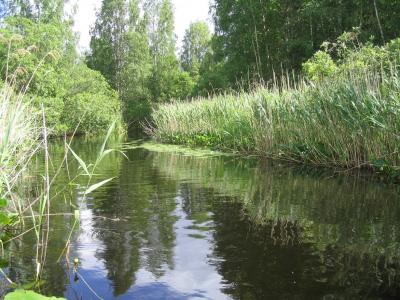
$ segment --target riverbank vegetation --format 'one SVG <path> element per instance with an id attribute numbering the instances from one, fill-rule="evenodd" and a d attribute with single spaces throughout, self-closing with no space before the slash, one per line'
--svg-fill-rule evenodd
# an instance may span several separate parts
<path id="1" fill-rule="evenodd" d="M 211 98 L 201 98 L 188 103 L 177 102 L 161 106 L 153 114 L 154 128 L 149 128 L 154 137 L 162 141 L 195 146 L 204 146 L 223 150 L 257 154 L 275 158 L 318 165 L 350 168 L 359 167 L 371 167 L 397 177 L 400 169 L 399 136 L 400 124 L 397 119 L 400 113 L 399 90 L 399 61 L 400 40 L 394 40 L 381 47 L 366 45 L 356 45 L 358 36 L 355 32 L 343 34 L 333 45 L 327 45 L 326 51 L 320 51 L 304 64 L 306 78 L 298 80 L 288 75 L 268 88 L 262 87 L 250 92 L 242 92 L 226 94 Z"/>
<path id="2" fill-rule="evenodd" d="M 11 200 L 14 212 L 20 212 L 22 208 L 18 200 L 14 201 L 13 192 L 18 182 L 18 179 L 32 157 L 38 149 L 39 145 L 38 138 L 40 134 L 39 129 L 36 125 L 35 117 L 28 105 L 25 104 L 20 96 L 15 94 L 11 88 L 7 86 L 3 86 L 0 90 L 0 189 L 0 242 L 3 238 L 3 232 L 2 227 L 9 224 L 11 221 L 10 215 L 2 210 L 7 206 L 7 199 Z"/>
<path id="3" fill-rule="evenodd" d="M 54 211 L 52 202 L 53 196 L 62 193 L 68 197 L 70 188 L 79 177 L 85 177 L 83 201 L 87 195 L 111 179 L 95 183 L 92 177 L 98 164 L 110 150 L 105 147 L 112 130 L 122 131 L 123 127 L 119 97 L 99 72 L 89 69 L 77 56 L 72 32 L 68 23 L 54 11 L 54 7 L 36 6 L 38 11 L 18 10 L 18 15 L 11 16 L 2 21 L 0 28 L 0 60 L 2 64 L 0 82 L 0 264 L 1 279 L 7 284 L 7 291 L 16 288 L 21 288 L 20 284 L 28 284 L 29 288 L 39 288 L 49 248 L 50 238 L 50 228 L 54 215 L 71 216 L 73 225 L 65 233 L 65 247 L 60 256 L 68 249 L 72 233 L 79 223 L 79 212 L 71 207 L 71 212 L 65 213 Z M 65 152 L 63 160 L 58 167 L 52 164 L 48 141 L 51 136 L 102 133 L 106 135 L 105 141 L 94 164 L 87 164 L 69 147 L 70 141 L 65 137 Z M 9 274 L 9 257 L 13 242 L 30 234 L 35 242 L 31 259 L 32 263 L 26 267 L 34 269 L 34 276 L 18 280 Z M 69 159 L 77 160 L 80 168 L 64 187 L 54 187 L 53 183 Z M 38 175 L 33 169 L 34 157 L 39 157 L 45 166 Z M 21 298 L 21 289 L 7 295 L 6 299 Z M 29 292 L 26 297 L 44 298 Z"/>
<path id="4" fill-rule="evenodd" d="M 338 167 L 350 169 L 364 166 L 398 179 L 400 172 L 400 99 L 400 47 L 399 2 L 358 0 L 335 3 L 329 0 L 269 1 L 248 1 L 214 0 L 210 5 L 215 30 L 214 34 L 206 22 L 194 22 L 187 28 L 181 48 L 178 52 L 174 30 L 174 11 L 172 0 L 103 0 L 91 33 L 90 48 L 81 54 L 77 49 L 77 37 L 72 30 L 73 14 L 66 9 L 65 0 L 6 0 L 0 4 L 0 253 L 4 253 L 3 246 L 14 238 L 7 235 L 20 225 L 16 235 L 23 236 L 27 230 L 34 232 L 36 237 L 34 265 L 37 284 L 45 264 L 49 237 L 52 193 L 53 181 L 70 156 L 78 164 L 75 178 L 68 178 L 68 189 L 77 177 L 88 179 L 80 185 L 81 200 L 110 179 L 94 183 L 95 170 L 105 156 L 114 151 L 105 148 L 112 130 L 123 131 L 128 126 L 139 127 L 143 125 L 154 138 L 163 142 L 207 147 L 224 151 L 258 155 L 321 166 Z M 71 149 L 66 136 L 81 134 L 92 135 L 102 133 L 107 135 L 94 163 L 88 164 Z M 35 199 L 26 199 L 16 191 L 31 159 L 38 151 L 44 155 L 45 167 L 36 188 Z M 65 136 L 65 155 L 60 166 L 52 169 L 49 153 L 48 137 Z M 63 254 L 79 221 L 77 210 L 71 209 L 72 224 Z"/>
<path id="5" fill-rule="evenodd" d="M 164 142 L 214 148 L 220 150 L 254 154 L 317 165 L 349 168 L 366 167 L 397 177 L 399 173 L 399 80 L 400 42 L 397 38 L 400 32 L 396 16 L 400 10 L 399 3 L 387 1 L 353 1 L 333 7 L 331 1 L 280 1 L 234 2 L 227 0 L 215 0 L 210 7 L 215 29 L 213 34 L 205 22 L 193 22 L 186 31 L 181 48 L 177 53 L 174 31 L 174 10 L 171 0 L 103 0 L 91 33 L 90 49 L 84 53 L 77 52 L 77 37 L 72 31 L 73 17 L 68 11 L 63 0 L 30 1 L 24 0 L 9 0 L 1 4 L 0 37 L 2 140 L 2 183 L 10 183 L 15 173 L 49 136 L 105 132 L 112 124 L 121 131 L 127 124 L 137 126 L 144 124 L 153 137 Z M 46 133 L 42 132 L 45 120 Z"/>
<path id="6" fill-rule="evenodd" d="M 186 31 L 180 49 L 176 52 L 176 40 L 174 36 L 173 7 L 172 2 L 168 0 L 129 1 L 123 0 L 103 1 L 93 30 L 87 61 L 90 67 L 101 72 L 119 93 L 124 110 L 125 120 L 139 124 L 145 120 L 151 120 L 150 113 L 160 105 L 176 100 L 186 101 L 199 96 L 217 95 L 240 90 L 251 91 L 255 86 L 267 85 L 289 72 L 300 76 L 304 64 L 319 50 L 345 32 L 351 32 L 356 26 L 359 32 L 357 43 L 368 42 L 374 45 L 382 45 L 398 36 L 400 29 L 396 22 L 396 14 L 400 9 L 397 3 L 382 1 L 351 1 L 345 4 L 336 5 L 328 1 L 311 1 L 305 0 L 293 2 L 281 1 L 244 1 L 216 0 L 211 3 L 210 10 L 214 23 L 214 35 L 205 22 L 193 22 Z"/>
<path id="7" fill-rule="evenodd" d="M 38 1 L 34 4 L 26 0 L 8 0 L 3 4 L 1 18 L 2 45 L 0 50 L 0 62 L 8 67 L 2 70 L 4 82 L 7 69 L 17 71 L 18 87 L 25 88 L 35 107 L 44 104 L 49 126 L 55 135 L 73 132 L 79 123 L 78 133 L 92 133 L 105 130 L 115 119 L 122 125 L 122 120 L 131 127 L 139 127 L 144 123 L 152 121 L 151 112 L 163 104 L 178 100 L 185 102 L 200 96 L 206 97 L 241 91 L 252 92 L 256 86 L 268 87 L 279 82 L 287 73 L 294 74 L 290 84 L 302 85 L 300 77 L 304 72 L 312 73 L 310 79 L 314 80 L 325 72 L 333 72 L 330 67 L 335 68 L 321 50 L 330 55 L 335 63 L 342 59 L 343 52 L 348 50 L 333 42 L 345 32 L 357 32 L 357 38 L 345 46 L 357 48 L 360 44 L 382 46 L 399 36 L 400 28 L 396 19 L 400 8 L 396 1 L 352 1 L 337 4 L 327 0 L 315 1 L 304 0 L 292 2 L 282 1 L 247 1 L 215 0 L 210 3 L 210 11 L 214 25 L 214 33 L 206 22 L 194 22 L 187 28 L 179 50 L 174 30 L 174 9 L 172 0 L 103 0 L 90 33 L 90 48 L 80 54 L 77 50 L 77 36 L 73 33 L 74 11 L 66 7 L 64 0 Z M 309 64 L 312 57 L 314 61 L 319 59 L 319 64 Z"/>
<path id="8" fill-rule="evenodd" d="M 93 133 L 107 130 L 115 119 L 122 128 L 120 105 L 117 94 L 109 85 L 101 74 L 88 68 L 79 58 L 75 48 L 76 43 L 71 27 L 70 20 L 64 20 L 63 11 L 64 3 L 59 1 L 57 5 L 48 7 L 43 4 L 37 6 L 37 10 L 28 9 L 23 6 L 13 7 L 16 11 L 10 12 L 10 16 L 4 19 L 0 28 L 0 57 L 2 85 L 11 86 L 15 92 L 23 94 L 23 102 L 31 107 L 33 111 L 40 112 L 42 106 L 44 107 L 47 124 L 52 135 L 72 134 L 75 130 L 77 134 Z"/>
<path id="9" fill-rule="evenodd" d="M 33 289 L 39 292 L 44 279 L 43 275 L 50 252 L 55 250 L 52 246 L 52 238 L 51 227 L 61 216 L 64 228 L 63 235 L 64 244 L 57 246 L 57 264 L 61 261 L 67 265 L 72 264 L 72 260 L 69 256 L 70 240 L 75 231 L 79 227 L 80 215 L 71 198 L 76 188 L 80 193 L 80 201 L 85 202 L 89 194 L 113 179 L 98 178 L 99 167 L 104 158 L 116 150 L 108 148 L 111 135 L 115 130 L 116 124 L 115 120 L 109 127 L 102 144 L 98 149 L 90 149 L 98 155 L 90 163 L 83 160 L 71 147 L 73 137 L 65 139 L 62 150 L 58 149 L 57 155 L 63 155 L 57 159 L 58 165 L 54 164 L 54 154 L 48 140 L 49 135 L 43 105 L 41 112 L 37 112 L 24 101 L 24 94 L 16 94 L 11 87 L 5 86 L 0 91 L 1 116 L 0 137 L 0 157 L 1 161 L 0 176 L 0 272 L 2 283 L 0 293 L 11 292 L 5 295 L 5 299 L 56 299 L 42 296 L 31 291 L 27 292 L 23 289 Z M 24 263 L 25 268 L 33 271 L 27 276 L 16 275 L 11 272 L 13 264 L 10 260 L 15 249 L 15 242 L 20 243 L 24 238 L 33 241 L 33 248 L 29 252 L 29 263 Z M 53 198 L 61 196 L 70 204 L 65 211 L 58 210 L 59 206 Z M 74 275 L 82 278 L 77 269 L 78 265 L 74 260 Z M 54 183 L 61 179 L 58 177 L 63 177 L 65 185 L 59 186 Z M 68 170 L 66 175 L 62 170 Z"/>

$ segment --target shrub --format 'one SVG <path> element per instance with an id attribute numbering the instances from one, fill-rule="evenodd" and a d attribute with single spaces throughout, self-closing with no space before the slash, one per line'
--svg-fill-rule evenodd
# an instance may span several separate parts
<path id="1" fill-rule="evenodd" d="M 118 94 L 113 90 L 102 75 L 97 71 L 91 70 L 82 64 L 74 65 L 66 76 L 64 85 L 67 92 L 63 95 L 64 107 L 60 119 L 60 123 L 65 125 L 67 132 L 73 132 L 79 123 L 78 133 L 94 133 L 100 131 L 106 131 L 115 120 L 117 125 L 121 130 L 122 124 L 122 119 L 120 103 L 118 98 Z"/>
<path id="2" fill-rule="evenodd" d="M 115 120 L 120 128 L 122 127 L 121 110 L 116 92 L 112 90 L 102 75 L 96 71 L 90 70 L 87 66 L 76 59 L 73 39 L 68 25 L 63 23 L 37 23 L 25 18 L 13 17 L 8 18 L 0 32 L 0 62 L 3 66 L 3 78 L 14 84 L 16 90 L 26 92 L 26 98 L 33 105 L 36 111 L 40 111 L 43 104 L 46 115 L 46 120 L 52 134 L 72 133 L 80 123 L 78 133 L 92 133 L 106 130 Z"/>
<path id="3" fill-rule="evenodd" d="M 321 51 L 317 51 L 314 55 L 310 60 L 303 64 L 303 68 L 306 76 L 312 80 L 317 80 L 333 74 L 337 71 L 337 67 L 330 55 L 328 53 Z"/>

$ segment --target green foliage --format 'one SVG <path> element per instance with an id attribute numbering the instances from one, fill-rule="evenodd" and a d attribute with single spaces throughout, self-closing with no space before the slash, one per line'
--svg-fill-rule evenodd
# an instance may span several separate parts
<path id="1" fill-rule="evenodd" d="M 375 44 L 380 45 L 399 36 L 400 24 L 397 19 L 400 12 L 400 2 L 383 0 L 352 0 L 335 2 L 331 0 L 297 0 L 293 1 L 271 0 L 249 1 L 215 0 L 211 6 L 216 32 L 212 45 L 214 65 L 223 64 L 223 81 L 221 76 L 212 76 L 208 73 L 200 79 L 202 88 L 210 91 L 224 83 L 224 87 L 246 88 L 254 82 L 268 83 L 276 74 L 278 78 L 288 70 L 300 71 L 303 63 L 310 59 L 324 41 L 331 41 L 344 32 L 350 32 L 354 27 L 359 26 L 358 42 L 371 40 Z M 324 68 L 321 64 L 317 64 L 318 68 L 317 72 L 331 72 L 332 63 Z M 310 65 L 311 69 L 317 65 Z"/>
<path id="2" fill-rule="evenodd" d="M 151 52 L 152 62 L 152 74 L 149 81 L 149 86 L 152 97 L 152 101 L 157 102 L 165 102 L 175 98 L 182 98 L 188 95 L 188 91 L 192 85 L 189 79 L 185 74 L 181 74 L 178 61 L 175 54 L 174 20 L 172 2 L 169 0 L 148 0 L 145 4 L 145 17 L 148 22 L 149 43 Z"/>
<path id="3" fill-rule="evenodd" d="M 195 86 L 195 82 L 193 78 L 186 72 L 179 71 L 178 69 L 173 70 L 169 73 L 162 71 L 156 73 L 158 74 L 153 74 L 153 76 L 150 80 L 150 89 L 154 92 L 153 97 L 155 103 L 172 101 L 174 99 L 184 99 L 191 96 L 193 90 Z"/>
<path id="4" fill-rule="evenodd" d="M 182 50 L 180 59 L 183 70 L 187 71 L 191 76 L 195 77 L 199 75 L 200 68 L 204 60 L 207 55 L 211 50 L 210 48 L 211 36 L 208 26 L 205 22 L 199 22 L 191 23 L 189 27 L 186 31 L 184 36 Z"/>
<path id="5" fill-rule="evenodd" d="M 128 122 L 139 121 L 144 117 L 149 115 L 151 93 L 149 89 L 149 80 L 152 68 L 150 50 L 146 19 L 140 16 L 139 1 L 111 0 L 113 1 L 103 1 L 101 9 L 97 17 L 95 26 L 91 33 L 91 52 L 87 58 L 88 65 L 93 69 L 98 70 L 118 92 L 123 104 L 124 116 Z"/>
<path id="6" fill-rule="evenodd" d="M 19 289 L 6 295 L 5 298 L 5 300 L 56 300 L 58 299 L 61 300 L 65 298 L 48 297 L 38 294 L 32 291 L 28 291 L 22 290 Z"/>
<path id="7" fill-rule="evenodd" d="M 40 133 L 40 129 L 37 124 L 35 112 L 27 105 L 24 102 L 21 95 L 15 94 L 12 88 L 4 83 L 0 90 L 0 186 L 0 244 L 6 233 L 4 228 L 13 224 L 13 218 L 9 211 L 10 207 L 17 207 L 15 198 L 10 196 L 19 178 L 21 173 L 26 167 L 29 160 L 35 152 L 39 144 L 38 138 Z M 9 207 L 8 203 L 13 203 Z"/>
<path id="8" fill-rule="evenodd" d="M 358 42 L 358 32 L 345 32 L 333 43 L 326 42 L 322 45 L 325 51 L 319 51 L 309 60 L 303 64 L 303 69 L 306 77 L 314 81 L 320 80 L 326 77 L 340 76 L 347 73 L 354 73 L 377 71 L 391 72 L 395 70 L 400 62 L 400 39 L 395 39 L 382 46 L 375 46 L 370 43 L 363 44 Z"/>
<path id="9" fill-rule="evenodd" d="M 156 103 L 164 102 L 174 98 L 179 99 L 185 98 L 191 95 L 195 85 L 195 79 L 186 72 L 180 70 L 175 51 L 174 22 L 172 4 L 170 0 L 148 0 L 143 3 L 143 14 L 138 1 L 130 0 L 109 0 L 103 2 L 92 33 L 91 44 L 91 53 L 87 56 L 88 65 L 92 68 L 101 72 L 107 79 L 113 88 L 117 89 L 123 104 L 124 117 L 130 123 L 138 123 L 149 117 L 152 107 Z"/>
<path id="10" fill-rule="evenodd" d="M 210 56 L 204 60 L 201 69 L 201 75 L 196 85 L 194 93 L 195 95 L 199 95 L 206 96 L 211 93 L 217 94 L 229 89 L 230 87 L 229 79 L 226 71 L 225 70 L 225 64 L 221 63 L 215 63 Z"/>
<path id="11" fill-rule="evenodd" d="M 106 132 L 110 125 L 116 122 L 118 127 L 122 125 L 120 104 L 117 93 L 109 86 L 104 77 L 99 72 L 89 69 L 83 63 L 72 67 L 69 71 L 65 86 L 68 92 L 64 97 L 64 108 L 61 117 L 61 124 L 65 124 L 69 130 L 73 129 L 79 124 L 78 132 L 87 133 L 94 133 L 99 131 Z"/>
<path id="12" fill-rule="evenodd" d="M 7 18 L 5 25 L 0 31 L 2 42 L 0 46 L 0 63 L 4 66 L 2 70 L 2 78 L 15 85 L 15 90 L 26 93 L 25 99 L 34 105 L 35 111 L 40 111 L 43 104 L 46 115 L 46 120 L 52 134 L 72 133 L 80 123 L 78 133 L 92 133 L 98 131 L 106 130 L 114 120 L 121 120 L 118 98 L 100 74 L 89 69 L 82 63 L 76 62 L 75 45 L 69 24 L 61 22 L 45 23 L 37 23 L 29 19 L 18 17 Z"/>
<path id="13" fill-rule="evenodd" d="M 3 67 L 8 65 L 8 68 L 2 68 L 3 80 L 6 75 L 9 82 L 14 75 L 17 85 L 17 90 L 22 89 L 29 83 L 30 92 L 47 96 L 55 96 L 57 89 L 57 76 L 59 69 L 70 63 L 74 60 L 74 45 L 67 24 L 61 23 L 44 23 L 38 24 L 29 19 L 18 17 L 9 17 L 0 31 L 2 37 L 0 47 L 0 61 Z"/>
<path id="14" fill-rule="evenodd" d="M 303 64 L 303 68 L 306 76 L 313 80 L 321 79 L 327 76 L 329 76 L 335 73 L 337 69 L 337 67 L 330 55 L 327 53 L 322 51 L 318 51 L 310 60 Z"/>
<path id="15" fill-rule="evenodd" d="M 0 191 L 2 192 L 9 192 L 8 187 L 14 186 L 19 171 L 19 167 L 24 166 L 28 158 L 31 156 L 38 144 L 37 139 L 40 133 L 40 129 L 36 123 L 37 116 L 33 110 L 24 102 L 20 95 L 16 95 L 11 87 L 5 85 L 0 90 L 0 175 Z M 8 188 L 3 191 L 4 186 Z M 3 193 L 1 193 L 0 197 L 3 197 Z"/>
<path id="16" fill-rule="evenodd" d="M 7 200 L 3 199 L 0 199 L 0 228 L 4 226 L 9 224 L 10 223 L 10 219 L 7 214 L 7 213 L 1 210 L 5 209 L 7 206 Z"/>
<path id="17" fill-rule="evenodd" d="M 148 84 L 148 81 L 151 75 L 151 62 L 150 51 L 144 21 L 139 19 L 137 25 L 128 32 L 126 37 L 128 46 L 123 69 L 122 72 L 122 89 L 120 94 L 123 104 L 123 110 L 125 118 L 128 122 L 136 122 L 141 121 L 146 117 L 150 115 L 151 105 L 151 95 Z"/>
<path id="18" fill-rule="evenodd" d="M 101 72 L 114 89 L 121 93 L 121 73 L 123 69 L 126 52 L 125 50 L 127 42 L 126 39 L 126 29 L 129 25 L 129 21 L 133 18 L 139 16 L 133 16 L 127 15 L 133 10 L 129 10 L 127 1 L 123 0 L 112 0 L 108 1 L 102 1 L 102 6 L 97 16 L 95 25 L 91 33 L 92 36 L 90 44 L 91 48 L 91 52 L 87 59 L 90 67 Z M 137 23 L 137 20 L 132 21 Z"/>
<path id="19" fill-rule="evenodd" d="M 6 6 L 9 15 L 16 16 L 14 15 L 20 16 L 31 19 L 36 22 L 48 22 L 61 21 L 64 16 L 64 6 L 65 0 L 36 0 L 32 1 L 28 0 L 5 0 L 6 2 L 5 6 Z"/>
<path id="20" fill-rule="evenodd" d="M 381 47 L 368 46 L 350 52 L 335 69 L 332 75 L 326 74 L 325 78 L 318 78 L 318 82 L 309 84 L 302 82 L 296 84 L 296 88 L 282 87 L 271 89 L 262 88 L 252 92 L 218 96 L 210 99 L 201 99 L 188 103 L 174 103 L 161 106 L 152 114 L 155 126 L 152 130 L 155 138 L 166 142 L 196 146 L 204 146 L 232 151 L 250 152 L 277 158 L 318 165 L 348 167 L 369 167 L 393 177 L 399 176 L 400 166 L 399 145 L 398 140 L 400 107 L 399 102 L 400 85 L 397 64 L 387 62 L 387 67 L 376 69 L 374 63 L 367 68 L 350 68 L 347 67 L 365 59 L 365 53 L 371 53 L 371 49 L 375 49 L 378 58 L 382 52 L 388 57 L 399 55 L 397 51 L 398 40 Z M 327 61 L 333 62 L 321 51 L 322 62 Z M 318 65 L 316 74 L 322 70 Z M 387 50 L 394 49 L 394 54 Z"/>

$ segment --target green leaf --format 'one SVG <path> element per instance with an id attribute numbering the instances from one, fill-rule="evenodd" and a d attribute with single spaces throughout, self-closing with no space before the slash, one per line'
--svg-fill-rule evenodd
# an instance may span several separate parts
<path id="1" fill-rule="evenodd" d="M 76 220 L 79 220 L 80 218 L 80 211 L 79 210 L 75 210 L 74 212 L 74 216 Z"/>
<path id="2" fill-rule="evenodd" d="M 68 148 L 78 162 L 88 176 L 89 174 L 89 172 L 85 163 L 72 149 L 73 148 L 69 148 L 71 147 L 67 145 Z"/>
<path id="3" fill-rule="evenodd" d="M 65 298 L 47 297 L 36 293 L 32 291 L 18 290 L 15 291 L 10 293 L 5 296 L 4 300 L 50 300 L 65 300 Z"/>
<path id="4" fill-rule="evenodd" d="M 0 259 L 0 268 L 4 269 L 5 268 L 9 266 L 9 261 L 8 261 L 4 259 Z"/>
<path id="5" fill-rule="evenodd" d="M 109 138 L 115 127 L 116 122 L 114 121 L 109 128 L 106 136 L 100 149 L 100 155 L 101 157 L 105 149 L 107 142 L 109 139 Z"/>
<path id="6" fill-rule="evenodd" d="M 1 213 L 0 211 L 0 225 L 7 225 L 10 223 L 10 219 L 5 213 Z"/>
<path id="7" fill-rule="evenodd" d="M 5 208 L 7 205 L 7 200 L 3 199 L 0 199 L 0 208 Z"/>
<path id="8" fill-rule="evenodd" d="M 98 183 L 91 185 L 85 192 L 85 194 L 89 194 L 90 193 L 107 183 L 114 179 L 115 178 L 110 178 L 105 180 L 104 180 Z"/>

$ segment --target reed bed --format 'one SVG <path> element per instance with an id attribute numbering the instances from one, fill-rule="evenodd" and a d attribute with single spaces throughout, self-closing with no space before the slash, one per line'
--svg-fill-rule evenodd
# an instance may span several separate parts
<path id="1" fill-rule="evenodd" d="M 116 150 L 107 148 L 108 141 L 116 126 L 116 122 L 112 123 L 97 154 L 96 160 L 89 164 L 85 163 L 74 151 L 71 147 L 73 137 L 65 141 L 65 153 L 59 166 L 52 165 L 48 142 L 48 130 L 43 106 L 41 113 L 35 111 L 27 101 L 23 92 L 18 93 L 11 87 L 6 84 L 0 88 L 0 257 L 5 257 L 10 245 L 28 233 L 33 232 L 36 241 L 32 259 L 36 271 L 35 278 L 30 278 L 30 282 L 15 282 L 9 277 L 8 272 L 0 268 L 0 275 L 11 289 L 26 283 L 31 288 L 40 289 L 41 277 L 48 257 L 52 217 L 63 216 L 73 219 L 73 226 L 65 232 L 65 246 L 60 254 L 58 262 L 64 259 L 69 264 L 71 259 L 68 255 L 72 235 L 75 229 L 79 227 L 80 221 L 79 211 L 72 204 L 73 213 L 62 213 L 52 210 L 52 202 L 57 194 L 62 194 L 66 197 L 70 197 L 69 186 L 78 185 L 78 178 L 85 178 L 84 183 L 79 180 L 79 184 L 83 189 L 83 193 L 80 197 L 80 201 L 85 202 L 88 195 L 113 179 L 109 178 L 99 182 L 95 182 L 99 165 L 105 157 Z M 63 168 L 68 167 L 68 156 L 72 156 L 77 162 L 79 167 L 75 174 L 68 173 L 69 182 L 62 187 L 56 187 L 55 183 Z M 44 171 L 36 175 L 29 167 L 35 155 L 42 158 L 44 162 Z M 9 294 L 17 298 L 20 297 L 21 289 Z M 31 176 L 35 177 L 33 186 L 26 178 Z M 78 274 L 76 269 L 74 274 Z M 30 291 L 33 295 L 38 295 Z"/>
<path id="2" fill-rule="evenodd" d="M 204 146 L 216 149 L 252 154 L 322 166 L 350 168 L 372 168 L 397 177 L 400 169 L 400 84 L 399 73 L 395 67 L 389 71 L 349 72 L 314 83 L 301 80 L 291 85 L 288 80 L 283 80 L 287 84 L 265 88 L 258 88 L 251 92 L 242 92 L 195 100 L 191 102 L 175 102 L 162 105 L 153 112 L 153 126 L 149 130 L 155 139 L 163 142 L 196 146 Z"/>
<path id="3" fill-rule="evenodd" d="M 39 148 L 41 143 L 39 137 L 41 133 L 41 128 L 38 124 L 37 115 L 33 112 L 28 104 L 24 103 L 22 94 L 15 94 L 12 88 L 5 84 L 0 90 L 0 180 L 0 187 L 6 187 L 4 194 L 10 193 L 13 189 L 14 185 L 29 161 Z"/>

